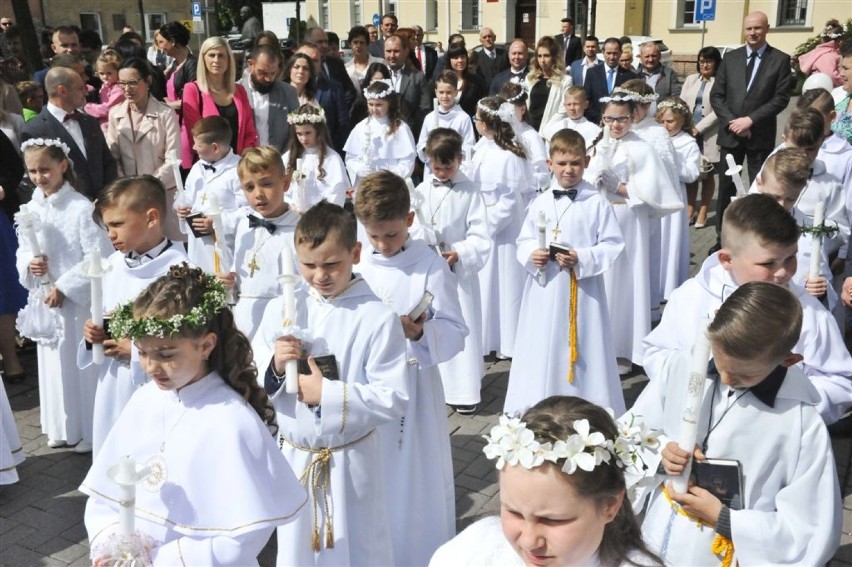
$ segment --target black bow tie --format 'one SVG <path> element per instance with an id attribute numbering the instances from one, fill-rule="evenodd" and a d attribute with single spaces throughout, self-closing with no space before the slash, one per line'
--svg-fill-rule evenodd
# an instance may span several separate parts
<path id="1" fill-rule="evenodd" d="M 79 117 L 77 113 L 75 112 L 73 113 L 67 113 L 64 118 L 63 122 L 74 121 L 79 121 Z"/>
<path id="2" fill-rule="evenodd" d="M 455 184 L 450 180 L 442 181 L 436 178 L 432 178 L 432 186 L 435 187 L 445 186 L 450 188 L 451 189 L 453 188 Z"/>
<path id="3" fill-rule="evenodd" d="M 201 164 L 204 169 L 207 170 L 211 171 L 215 173 L 217 171 L 216 170 L 215 166 L 207 164 L 206 164 L 202 162 Z"/>
<path id="4" fill-rule="evenodd" d="M 577 189 L 570 189 L 565 191 L 559 190 L 554 190 L 552 191 L 554 199 L 558 199 L 567 195 L 573 202 L 576 198 L 577 194 Z"/>
<path id="5" fill-rule="evenodd" d="M 260 218 L 254 215 L 248 215 L 249 223 L 250 228 L 262 227 L 267 230 L 270 234 L 274 234 L 278 227 L 273 223 L 265 219 Z"/>

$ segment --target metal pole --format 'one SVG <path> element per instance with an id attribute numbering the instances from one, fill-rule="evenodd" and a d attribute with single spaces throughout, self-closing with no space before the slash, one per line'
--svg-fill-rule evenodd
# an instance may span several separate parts
<path id="1" fill-rule="evenodd" d="M 702 24 L 701 45 L 701 49 L 703 49 L 705 44 L 706 23 L 706 20 L 702 20 Z"/>
<path id="2" fill-rule="evenodd" d="M 301 27 L 301 19 L 300 12 L 301 14 L 300 5 L 300 0 L 296 0 L 296 28 L 295 41 L 297 48 L 301 43 L 301 39 L 300 35 Z"/>
<path id="3" fill-rule="evenodd" d="M 147 24 L 144 11 L 143 0 L 138 0 L 138 8 L 140 16 L 141 22 L 141 33 L 143 41 L 147 42 L 147 36 L 146 32 Z"/>

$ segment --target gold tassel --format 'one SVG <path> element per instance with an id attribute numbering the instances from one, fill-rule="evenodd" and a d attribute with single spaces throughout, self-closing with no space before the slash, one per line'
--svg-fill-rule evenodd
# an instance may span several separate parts
<path id="1" fill-rule="evenodd" d="M 320 540 L 319 529 L 315 524 L 312 534 L 312 550 L 315 552 L 319 552 L 321 549 L 320 544 Z"/>
<path id="2" fill-rule="evenodd" d="M 578 357 L 577 340 L 577 312 L 578 290 L 578 284 L 576 276 L 573 269 L 570 269 L 570 285 L 569 314 L 570 318 L 569 329 L 569 346 L 570 350 L 569 359 L 569 363 L 568 382 L 572 384 L 575 377 L 575 365 Z"/>
<path id="3" fill-rule="evenodd" d="M 329 518 L 326 522 L 326 541 L 325 543 L 326 549 L 330 549 L 334 548 L 334 540 L 333 527 L 332 523 Z"/>
<path id="4" fill-rule="evenodd" d="M 721 567 L 730 567 L 732 564 L 734 553 L 734 547 L 731 540 L 719 534 L 717 534 L 712 543 L 711 550 L 714 554 L 722 556 L 722 560 Z"/>

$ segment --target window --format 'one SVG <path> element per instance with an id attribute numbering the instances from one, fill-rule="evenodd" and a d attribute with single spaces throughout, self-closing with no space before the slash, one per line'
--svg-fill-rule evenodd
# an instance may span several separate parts
<path id="1" fill-rule="evenodd" d="M 330 29 L 329 4 L 329 0 L 323 0 L 322 3 L 320 27 L 324 29 Z"/>
<path id="2" fill-rule="evenodd" d="M 806 26 L 807 18 L 808 0 L 779 0 L 779 17 L 778 26 Z"/>
<path id="3" fill-rule="evenodd" d="M 362 22 L 361 12 L 361 0 L 353 0 L 350 5 L 350 17 L 352 26 L 364 25 L 364 22 Z"/>
<path id="4" fill-rule="evenodd" d="M 461 27 L 462 29 L 469 30 L 479 29 L 480 25 L 479 0 L 470 0 L 472 1 L 462 2 Z"/>
<path id="5" fill-rule="evenodd" d="M 386 13 L 397 15 L 396 6 L 396 1 L 392 1 L 387 3 L 387 11 Z"/>
<path id="6" fill-rule="evenodd" d="M 102 39 L 104 36 L 102 26 L 101 16 L 100 13 L 94 12 L 80 12 L 80 28 L 83 30 L 88 30 L 95 31 Z"/>
<path id="7" fill-rule="evenodd" d="M 152 43 L 155 33 L 168 21 L 165 13 L 145 13 L 145 38 L 148 43 Z"/>
<path id="8" fill-rule="evenodd" d="M 438 0 L 427 0 L 426 5 L 426 18 L 424 28 L 426 30 L 436 30 L 438 26 Z"/>
<path id="9" fill-rule="evenodd" d="M 679 22 L 680 26 L 688 26 L 696 23 L 695 19 L 697 3 L 700 0 L 685 0 L 682 5 L 682 15 Z"/>

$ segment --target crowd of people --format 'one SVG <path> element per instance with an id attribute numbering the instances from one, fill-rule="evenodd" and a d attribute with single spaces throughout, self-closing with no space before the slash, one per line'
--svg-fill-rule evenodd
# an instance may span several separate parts
<path id="1" fill-rule="evenodd" d="M 834 89 L 810 88 L 797 99 L 776 147 L 778 116 L 789 107 L 793 82 L 789 56 L 767 43 L 767 15 L 752 11 L 742 22 L 746 45 L 725 54 L 703 47 L 685 81 L 662 61 L 659 44 L 576 36 L 567 17 L 558 36 L 498 45 L 493 29 L 481 28 L 476 51 L 455 33 L 442 54 L 424 44 L 422 27 L 400 28 L 394 14 L 383 15 L 379 29 L 355 26 L 347 34 L 354 58 L 344 64 L 318 27 L 285 59 L 278 38 L 247 13 L 243 32 L 254 40 L 241 70 L 226 39 L 211 36 L 193 54 L 185 26 L 171 21 L 157 30 L 153 52 L 130 30 L 105 49 L 72 26 L 53 30 L 49 66 L 23 77 L 15 26 L 4 26 L 9 55 L 0 61 L 0 204 L 2 282 L 0 344 L 7 382 L 26 377 L 15 350 L 15 326 L 37 343 L 40 420 L 49 447 L 94 454 L 81 490 L 89 496 L 84 519 L 96 566 L 134 557 L 144 564 L 251 565 L 276 529 L 279 565 L 598 564 L 602 565 L 825 564 L 840 543 L 841 500 L 828 431 L 852 409 L 852 358 L 844 343 L 852 300 L 852 259 L 848 260 L 852 198 L 852 45 L 839 45 L 834 69 L 803 57 L 799 62 L 826 72 Z M 504 410 L 483 450 L 500 471 L 501 517 L 481 520 L 456 536 L 454 482 L 446 406 L 464 416 L 478 412 L 485 356 L 511 360 Z M 4 388 L 0 388 L 0 483 L 15 482 L 22 454 Z M 118 520 L 127 506 L 114 472 L 129 457 L 146 467 L 135 502 L 136 532 L 125 533 Z M 708 226 L 715 193 L 717 242 L 691 278 L 689 225 Z M 651 381 L 631 408 L 625 405 L 621 377 L 642 366 Z"/>

